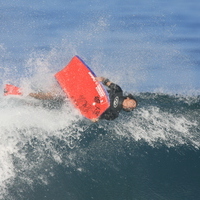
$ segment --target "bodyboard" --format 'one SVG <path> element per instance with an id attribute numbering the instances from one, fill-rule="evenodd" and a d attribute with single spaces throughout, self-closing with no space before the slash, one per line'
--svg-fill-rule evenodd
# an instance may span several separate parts
<path id="1" fill-rule="evenodd" d="M 95 79 L 96 75 L 94 73 L 78 56 L 74 56 L 67 66 L 63 69 L 57 73 L 55 75 L 56 78 L 61 87 L 67 96 L 78 110 L 80 110 L 81 114 L 84 116 L 89 119 L 94 119 L 100 117 L 101 114 L 110 106 L 109 97 L 106 90 L 104 88 L 100 82 L 99 82 Z"/>

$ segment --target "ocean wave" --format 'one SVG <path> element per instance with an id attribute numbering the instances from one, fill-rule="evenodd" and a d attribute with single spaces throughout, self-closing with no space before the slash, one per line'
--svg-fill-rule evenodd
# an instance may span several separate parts
<path id="1" fill-rule="evenodd" d="M 200 96 L 186 96 L 151 93 L 139 93 L 136 97 L 139 101 L 139 105 L 137 109 L 130 113 L 122 112 L 118 119 L 111 121 L 103 120 L 97 123 L 93 123 L 88 120 L 81 117 L 77 110 L 74 109 L 69 102 L 64 102 L 63 106 L 58 106 L 59 102 L 40 101 L 22 97 L 2 97 L 0 100 L 0 139 L 0 150 L 1 154 L 0 159 L 0 166 L 1 170 L 0 175 L 0 187 L 1 193 L 5 196 L 8 188 L 13 184 L 19 188 L 18 184 L 26 183 L 30 188 L 37 184 L 42 184 L 47 185 L 50 177 L 54 176 L 54 168 L 55 164 L 63 164 L 67 166 L 73 167 L 80 171 L 85 170 L 77 166 L 77 155 L 80 159 L 80 154 L 84 158 L 84 149 L 94 148 L 94 143 L 100 139 L 105 140 L 105 146 L 111 137 L 115 144 L 112 148 L 116 151 L 117 143 L 122 143 L 125 141 L 144 142 L 154 148 L 158 148 L 163 145 L 171 148 L 175 148 L 186 145 L 189 148 L 200 149 L 200 139 L 199 120 L 200 112 L 199 108 Z"/>

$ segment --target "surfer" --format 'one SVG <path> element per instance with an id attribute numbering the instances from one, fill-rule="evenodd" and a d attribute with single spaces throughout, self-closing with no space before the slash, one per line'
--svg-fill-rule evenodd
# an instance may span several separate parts
<path id="1" fill-rule="evenodd" d="M 96 77 L 96 80 L 100 82 L 107 87 L 108 87 L 108 92 L 110 101 L 110 105 L 100 116 L 100 117 L 92 119 L 93 122 L 97 122 L 100 119 L 113 120 L 118 117 L 121 110 L 127 111 L 128 112 L 133 110 L 137 106 L 137 102 L 133 95 L 129 94 L 125 96 L 123 94 L 121 87 L 116 84 L 112 82 L 108 79 L 103 77 Z M 62 92 L 60 89 L 55 89 L 58 87 L 54 87 L 54 90 L 50 92 L 46 92 L 30 93 L 29 96 L 41 100 L 54 100 L 59 103 L 60 106 L 66 97 Z M 21 95 L 22 95 L 20 88 L 16 87 L 17 86 L 9 85 L 7 84 L 5 88 L 4 93 L 5 96 L 10 94 Z"/>
<path id="2" fill-rule="evenodd" d="M 108 90 L 110 101 L 110 106 L 100 117 L 96 119 L 92 119 L 93 122 L 97 122 L 100 119 L 113 120 L 118 117 L 121 110 L 123 110 L 129 112 L 136 108 L 138 103 L 137 102 L 137 101 L 133 96 L 132 94 L 128 94 L 127 96 L 124 96 L 121 87 L 116 84 L 112 82 L 108 79 L 103 77 L 96 77 L 96 80 L 102 82 L 103 84 L 104 85 L 108 87 L 110 89 Z"/>
<path id="3" fill-rule="evenodd" d="M 129 94 L 126 96 L 124 96 L 121 87 L 116 84 L 112 82 L 108 79 L 103 77 L 96 77 L 96 80 L 103 83 L 103 85 L 107 86 L 109 88 L 108 92 L 110 100 L 110 107 L 98 118 L 92 119 L 93 122 L 96 122 L 101 119 L 112 120 L 116 119 L 119 115 L 120 111 L 123 110 L 129 112 L 136 108 L 137 106 L 137 100 L 132 96 L 134 95 Z M 50 92 L 44 93 L 40 92 L 42 93 L 31 93 L 28 95 L 37 99 L 46 100 L 48 100 L 56 98 L 56 99 L 61 98 L 63 99 L 63 96 L 60 96 L 54 92 L 52 93 Z"/>

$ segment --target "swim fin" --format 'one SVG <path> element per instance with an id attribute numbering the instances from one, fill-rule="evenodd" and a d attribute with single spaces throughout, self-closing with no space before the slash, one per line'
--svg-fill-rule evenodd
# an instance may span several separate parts
<path id="1" fill-rule="evenodd" d="M 22 95 L 22 93 L 21 88 L 18 87 L 10 84 L 6 84 L 4 90 L 4 96 L 11 95 Z"/>

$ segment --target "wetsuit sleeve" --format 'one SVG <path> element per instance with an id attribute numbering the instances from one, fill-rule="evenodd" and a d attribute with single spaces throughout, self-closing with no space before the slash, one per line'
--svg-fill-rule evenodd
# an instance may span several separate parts
<path id="1" fill-rule="evenodd" d="M 121 87 L 114 83 L 112 83 L 107 87 L 110 89 L 114 91 L 115 93 L 122 92 L 122 91 Z"/>
<path id="2" fill-rule="evenodd" d="M 108 112 L 103 113 L 100 117 L 100 119 L 113 120 L 117 118 L 118 116 L 118 114 L 111 112 L 108 111 Z"/>

